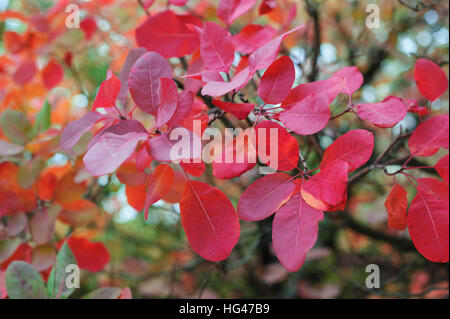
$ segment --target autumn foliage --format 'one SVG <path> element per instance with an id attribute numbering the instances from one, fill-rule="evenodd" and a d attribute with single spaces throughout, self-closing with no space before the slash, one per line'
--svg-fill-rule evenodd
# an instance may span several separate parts
<path id="1" fill-rule="evenodd" d="M 435 61 L 440 55 L 408 56 L 410 64 L 399 77 L 408 83 L 405 90 L 390 89 L 383 95 L 369 101 L 363 91 L 373 79 L 366 64 L 339 60 L 331 66 L 321 60 L 317 41 L 317 12 L 327 5 L 305 0 L 305 11 L 299 1 L 281 0 L 201 0 L 135 1 L 103 0 L 77 3 L 83 11 L 79 29 L 66 28 L 68 1 L 60 0 L 42 9 L 12 7 L 0 13 L 1 21 L 20 21 L 24 31 L 3 29 L 0 62 L 0 286 L 1 298 L 68 298 L 76 289 L 61 288 L 66 277 L 61 268 L 76 263 L 82 270 L 100 277 L 87 298 L 132 298 L 126 277 L 105 276 L 117 267 L 127 269 L 115 251 L 133 236 L 133 231 L 121 238 L 114 219 L 123 205 L 135 212 L 146 227 L 159 207 L 169 207 L 180 221 L 170 226 L 183 231 L 164 261 L 176 265 L 199 258 L 226 267 L 240 255 L 245 265 L 264 243 L 264 256 L 275 256 L 286 272 L 298 272 L 313 253 L 313 248 L 332 232 L 349 227 L 353 230 L 339 238 L 354 248 L 363 244 L 361 234 L 392 245 L 380 245 L 381 252 L 401 253 L 405 247 L 427 263 L 449 263 L 449 129 L 447 64 Z M 381 199 L 384 223 L 371 228 L 370 213 L 357 217 L 358 207 Z M 229 140 L 222 141 L 209 153 L 211 162 L 204 157 L 213 129 L 242 128 Z M 258 239 L 246 256 L 238 246 L 247 244 L 248 231 Z M 300 62 L 292 53 L 299 48 L 309 48 Z M 174 147 L 188 148 L 188 153 L 173 153 Z M 145 271 L 160 271 L 160 266 L 144 266 Z M 432 105 L 437 100 L 446 105 L 437 111 Z M 106 64 L 99 52 L 108 46 Z M 300 282 L 300 294 L 312 293 Z M 16 285 L 24 279 L 32 290 Z M 233 162 L 226 162 L 226 154 L 232 154 Z M 325 33 L 326 21 L 319 26 Z M 237 141 L 246 137 L 243 147 Z M 269 135 L 276 132 L 276 143 Z M 276 160 L 266 155 L 273 151 Z M 103 201 L 110 200 L 108 210 Z"/>

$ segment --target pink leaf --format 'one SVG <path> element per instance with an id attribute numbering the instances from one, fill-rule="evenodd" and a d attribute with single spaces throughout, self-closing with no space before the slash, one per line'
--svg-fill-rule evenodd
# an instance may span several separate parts
<path id="1" fill-rule="evenodd" d="M 292 195 L 296 187 L 291 176 L 284 173 L 275 173 L 260 178 L 251 184 L 242 194 L 239 200 L 237 209 L 239 217 L 244 220 L 252 221 L 256 221 L 264 219 L 276 212 Z"/>
<path id="2" fill-rule="evenodd" d="M 389 128 L 394 126 L 404 119 L 407 113 L 407 106 L 403 103 L 402 99 L 392 96 L 387 98 L 381 102 L 377 103 L 371 103 L 363 104 L 355 106 L 358 115 L 361 119 L 366 120 L 379 127 L 385 128 Z"/>
<path id="3" fill-rule="evenodd" d="M 136 61 L 143 55 L 147 52 L 145 48 L 136 48 L 130 50 L 118 77 L 119 77 L 121 84 L 120 91 L 117 98 L 121 101 L 122 105 L 126 105 L 126 99 L 128 95 L 129 89 L 128 83 L 131 70 Z"/>
<path id="4" fill-rule="evenodd" d="M 447 186 L 444 182 L 431 178 L 425 178 L 423 179 L 418 179 L 417 193 L 410 206 L 408 217 L 408 226 L 410 235 L 413 242 L 418 251 L 426 258 L 431 261 L 444 263 L 449 261 L 449 191 Z"/>
<path id="5" fill-rule="evenodd" d="M 439 115 L 428 119 L 424 122 L 418 125 L 409 139 L 408 144 L 412 156 L 432 156 L 441 148 L 449 149 L 449 115 Z"/>
<path id="6" fill-rule="evenodd" d="M 312 94 L 294 105 L 289 109 L 280 114 L 280 121 L 297 134 L 304 135 L 308 135 L 316 133 L 324 128 L 328 122 L 330 117 L 329 102 L 325 94 Z"/>
<path id="7" fill-rule="evenodd" d="M 149 51 L 157 52 L 166 58 L 175 57 L 180 57 L 194 53 L 199 48 L 200 44 L 199 37 L 197 31 L 190 29 L 188 25 L 202 26 L 201 20 L 191 15 L 175 15 L 172 11 L 168 10 L 150 17 L 136 29 L 136 41 L 139 46 L 144 47 Z"/>
<path id="8" fill-rule="evenodd" d="M 276 30 L 268 26 L 264 26 L 256 24 L 251 24 L 246 26 L 237 34 L 233 36 L 232 40 L 234 44 L 236 51 L 240 52 L 244 54 L 251 54 L 260 47 L 271 41 L 276 34 Z"/>
<path id="9" fill-rule="evenodd" d="M 178 105 L 178 91 L 176 83 L 170 78 L 161 78 L 160 80 L 159 91 L 160 105 L 157 112 L 156 119 L 156 126 L 159 128 L 166 124 L 172 117 L 175 113 Z"/>
<path id="10" fill-rule="evenodd" d="M 227 73 L 234 60 L 234 48 L 231 37 L 228 31 L 227 31 L 217 24 L 210 22 L 206 22 L 204 26 L 201 38 L 201 56 L 204 64 L 207 69 Z"/>
<path id="11" fill-rule="evenodd" d="M 62 149 L 66 150 L 70 150 L 79 141 L 83 134 L 90 130 L 93 125 L 98 121 L 104 118 L 104 115 L 97 112 L 90 111 L 81 118 L 68 124 L 62 133 L 60 141 L 60 145 Z"/>
<path id="12" fill-rule="evenodd" d="M 188 240 L 192 247 L 199 255 L 208 260 L 216 262 L 227 258 L 238 241 L 240 234 L 240 224 L 234 208 L 229 199 L 218 189 L 204 183 L 195 181 L 189 181 L 186 186 L 180 203 L 181 221 Z"/>
<path id="13" fill-rule="evenodd" d="M 279 104 L 288 96 L 295 80 L 295 68 L 293 62 L 288 56 L 284 56 L 273 62 L 270 66 L 264 73 L 263 77 L 262 77 L 258 87 L 258 94 L 265 103 L 270 104 Z"/>
<path id="14" fill-rule="evenodd" d="M 131 70 L 129 81 L 129 90 L 137 106 L 143 111 L 152 115 L 157 115 L 157 109 L 160 103 L 158 89 L 159 91 L 160 78 L 171 78 L 171 68 L 168 62 L 160 55 L 154 52 L 148 52 L 139 58 Z"/>
<path id="15" fill-rule="evenodd" d="M 229 92 L 244 86 L 250 79 L 251 77 L 249 68 L 247 67 L 233 77 L 233 78 L 230 82 L 216 81 L 210 81 L 203 87 L 202 91 L 202 95 L 208 95 L 214 97 L 218 97 L 223 95 Z"/>
<path id="16" fill-rule="evenodd" d="M 183 127 L 176 127 L 177 131 L 183 135 L 174 134 L 173 141 L 170 137 L 172 131 L 164 133 L 156 137 L 149 139 L 149 152 L 154 160 L 162 162 L 174 162 L 186 159 L 195 159 L 201 157 L 201 140 L 196 134 Z M 185 149 L 187 154 L 180 153 L 179 149 Z"/>
<path id="17" fill-rule="evenodd" d="M 295 168 L 299 160 L 299 146 L 297 141 L 284 127 L 273 121 L 261 121 L 256 127 L 258 143 L 258 154 L 261 162 L 266 164 L 274 169 L 281 171 L 289 171 Z M 270 139 L 271 134 L 275 134 L 274 130 L 276 133 L 278 143 L 277 147 L 278 151 L 276 163 L 271 163 L 270 158 L 267 162 L 263 159 L 265 154 L 266 156 L 271 147 Z M 266 154 L 262 150 L 260 143 L 265 143 L 266 151 L 265 149 Z M 262 139 L 261 135 L 265 129 L 266 140 Z"/>
<path id="18" fill-rule="evenodd" d="M 190 113 L 193 107 L 194 101 L 194 96 L 192 92 L 186 91 L 182 91 L 178 96 L 178 105 L 173 115 L 170 120 L 167 124 L 169 127 L 173 127 L 182 124 L 186 118 Z"/>
<path id="19" fill-rule="evenodd" d="M 361 87 L 364 81 L 363 75 L 362 74 L 355 65 L 350 67 L 345 67 L 336 72 L 332 77 L 342 79 L 340 78 L 345 78 L 346 82 L 346 86 L 345 87 L 340 93 L 352 95 L 355 92 Z"/>
<path id="20" fill-rule="evenodd" d="M 290 198 L 286 204 L 279 209 L 274 218 L 272 229 L 272 237 L 274 250 L 277 257 L 283 266 L 288 270 L 294 272 L 299 270 L 304 263 L 307 253 L 314 245 L 318 236 L 318 227 L 319 221 L 323 219 L 323 212 L 309 206 L 302 198 L 299 192 Z"/>
<path id="21" fill-rule="evenodd" d="M 255 105 L 251 103 L 234 103 L 224 102 L 217 99 L 213 100 L 214 105 L 224 111 L 232 114 L 238 118 L 239 120 L 243 120 L 247 118 L 247 117 L 253 109 L 254 109 Z"/>
<path id="22" fill-rule="evenodd" d="M 434 167 L 438 173 L 441 178 L 447 183 L 448 186 L 449 182 L 449 155 L 447 154 L 446 156 L 442 157 Z"/>
<path id="23" fill-rule="evenodd" d="M 213 164 L 212 167 L 214 176 L 221 179 L 231 179 L 239 176 L 251 169 L 256 165 L 256 135 L 254 129 L 249 130 L 251 131 L 246 130 L 241 133 L 228 144 L 220 154 L 214 154 Z"/>
<path id="24" fill-rule="evenodd" d="M 13 79 L 17 84 L 22 86 L 26 84 L 32 80 L 35 75 L 37 71 L 36 65 L 34 61 L 32 60 L 27 60 L 22 62 L 16 70 L 13 75 Z"/>
<path id="25" fill-rule="evenodd" d="M 126 160 L 133 154 L 139 142 L 148 138 L 148 134 L 140 122 L 132 120 L 124 120 L 108 129 L 105 132 L 88 151 L 83 158 L 84 163 L 88 171 L 94 176 L 102 176 L 113 172 Z"/>
<path id="26" fill-rule="evenodd" d="M 435 63 L 431 61 L 426 59 L 421 58 L 417 60 L 414 71 L 414 77 L 419 90 L 428 100 L 433 101 L 437 99 L 441 96 L 447 91 L 448 87 L 448 80 L 446 75 L 444 71 Z"/>
<path id="27" fill-rule="evenodd" d="M 190 0 L 169 0 L 170 4 L 178 6 L 183 6 Z"/>
<path id="28" fill-rule="evenodd" d="M 332 77 L 332 78 L 325 80 L 318 81 L 309 83 L 301 84 L 294 88 L 287 97 L 282 103 L 282 107 L 287 110 L 293 107 L 293 105 L 298 103 L 310 96 L 312 94 L 322 94 L 326 96 L 328 100 L 328 105 L 332 103 L 333 101 L 338 95 L 345 87 L 346 83 L 345 79 L 336 77 Z"/>
<path id="29" fill-rule="evenodd" d="M 252 74 L 255 71 L 269 67 L 276 58 L 278 54 L 279 48 L 284 38 L 290 34 L 303 28 L 305 25 L 301 25 L 275 38 L 263 46 L 259 48 L 251 54 L 249 58 L 249 62 L 251 69 Z M 224 0 L 222 1 L 228 1 Z"/>
<path id="30" fill-rule="evenodd" d="M 237 18 L 245 13 L 249 10 L 256 4 L 257 0 L 221 0 L 218 7 L 217 11 L 217 15 L 221 20 L 229 25 Z"/>
<path id="31" fill-rule="evenodd" d="M 334 141 L 325 151 L 320 167 L 324 167 L 340 161 L 345 161 L 348 165 L 348 173 L 352 172 L 367 162 L 371 156 L 374 148 L 374 137 L 372 133 L 366 130 L 360 129 L 356 129 L 346 133 Z"/>

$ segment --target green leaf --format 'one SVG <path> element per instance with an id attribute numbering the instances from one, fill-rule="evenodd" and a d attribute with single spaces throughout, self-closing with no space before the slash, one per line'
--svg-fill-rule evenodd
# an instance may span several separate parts
<path id="1" fill-rule="evenodd" d="M 22 261 L 15 261 L 10 264 L 6 272 L 5 277 L 6 287 L 8 295 L 10 299 L 46 299 L 48 298 L 43 280 L 37 270 L 27 263 Z"/>
<path id="2" fill-rule="evenodd" d="M 67 299 L 74 292 L 75 288 L 68 288 L 66 284 L 66 279 L 71 273 L 66 271 L 66 267 L 71 264 L 77 264 L 75 258 L 66 241 L 58 252 L 55 265 L 53 267 L 48 280 L 47 288 L 47 292 L 50 298 L 55 299 Z"/>
<path id="3" fill-rule="evenodd" d="M 25 189 L 28 189 L 34 185 L 45 165 L 45 160 L 40 157 L 36 157 L 22 164 L 19 168 L 17 179 L 20 186 Z"/>
<path id="4" fill-rule="evenodd" d="M 25 114 L 17 110 L 7 109 L 1 114 L 0 119 L 0 126 L 5 136 L 11 141 L 16 144 L 24 145 L 33 138 L 33 129 L 31 124 Z"/>
<path id="5" fill-rule="evenodd" d="M 18 238 L 10 238 L 12 239 L 8 239 L 1 241 L 0 242 L 0 263 L 1 263 L 8 259 L 18 248 L 21 242 L 22 241 Z"/>
<path id="6" fill-rule="evenodd" d="M 37 134 L 42 133 L 49 129 L 51 125 L 51 107 L 48 101 L 46 101 L 44 105 L 39 112 L 36 117 L 35 123 L 33 129 L 34 134 Z"/>
<path id="7" fill-rule="evenodd" d="M 96 290 L 84 296 L 83 295 L 83 299 L 117 299 L 121 295 L 122 289 L 118 288 L 110 287 L 103 287 L 101 288 Z"/>

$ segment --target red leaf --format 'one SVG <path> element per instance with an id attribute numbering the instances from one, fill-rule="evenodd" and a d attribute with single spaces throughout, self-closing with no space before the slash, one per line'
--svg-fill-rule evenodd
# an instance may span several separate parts
<path id="1" fill-rule="evenodd" d="M 276 8 L 277 4 L 276 0 L 263 0 L 260 5 L 259 10 L 260 15 L 263 15 L 271 12 Z"/>
<path id="2" fill-rule="evenodd" d="M 126 100 L 128 96 L 129 92 L 129 86 L 128 84 L 131 70 L 134 65 L 139 58 L 147 52 L 145 48 L 134 48 L 129 51 L 118 77 L 119 77 L 121 83 L 120 90 L 117 98 L 121 101 L 122 105 L 126 105 Z"/>
<path id="3" fill-rule="evenodd" d="M 201 37 L 201 56 L 204 64 L 207 69 L 227 73 L 229 70 L 234 60 L 234 48 L 231 36 L 228 31 L 227 31 L 217 24 L 210 22 L 206 22 L 203 29 Z"/>
<path id="4" fill-rule="evenodd" d="M 252 72 L 269 67 L 276 58 L 278 54 L 279 48 L 284 38 L 290 34 L 303 28 L 305 25 L 301 25 L 275 38 L 263 46 L 259 48 L 250 55 L 249 59 L 249 63 L 251 68 L 251 72 Z M 224 2 L 229 0 L 221 0 Z"/>
<path id="5" fill-rule="evenodd" d="M 277 123 L 272 121 L 262 121 L 256 126 L 256 130 L 258 143 L 258 154 L 261 162 L 266 164 L 274 169 L 281 171 L 289 171 L 295 168 L 299 160 L 299 146 L 297 141 L 287 130 Z M 268 161 L 264 160 L 265 156 L 270 149 L 271 146 L 270 139 L 271 134 L 275 134 L 274 131 L 276 131 L 278 144 L 277 147 L 278 150 L 277 154 L 277 163 L 271 163 L 270 158 Z M 264 141 L 260 136 L 264 130 L 266 138 Z M 265 144 L 266 150 L 261 149 L 261 141 Z"/>
<path id="6" fill-rule="evenodd" d="M 444 94 L 447 90 L 448 86 L 448 82 L 447 77 L 444 71 L 435 63 L 427 59 L 419 58 L 415 64 L 414 77 L 419 90 L 428 100 L 433 101 L 437 99 Z"/>
<path id="7" fill-rule="evenodd" d="M 157 112 L 156 119 L 156 126 L 159 128 L 169 122 L 172 117 L 175 113 L 177 109 L 178 103 L 178 91 L 176 83 L 170 78 L 161 78 L 160 80 L 159 91 L 160 105 Z"/>
<path id="8" fill-rule="evenodd" d="M 434 167 L 438 173 L 441 178 L 447 183 L 448 186 L 449 182 L 449 155 L 445 155 L 447 156 L 442 157 Z"/>
<path id="9" fill-rule="evenodd" d="M 252 221 L 256 221 L 264 219 L 276 212 L 292 195 L 296 187 L 291 176 L 284 173 L 275 173 L 260 178 L 251 184 L 242 194 L 239 200 L 237 209 L 239 217 L 244 220 Z"/>
<path id="10" fill-rule="evenodd" d="M 173 127 L 177 125 L 181 125 L 190 113 L 193 107 L 194 101 L 194 95 L 192 92 L 186 91 L 182 91 L 178 96 L 178 105 L 172 117 L 168 123 L 166 124 L 170 127 Z"/>
<path id="11" fill-rule="evenodd" d="M 348 67 L 345 67 L 336 72 L 332 77 L 340 79 L 345 78 L 346 82 L 344 89 L 342 89 L 341 93 L 351 95 L 359 89 L 362 85 L 364 81 L 363 75 L 362 74 L 358 69 L 356 66 L 352 66 Z"/>
<path id="12" fill-rule="evenodd" d="M 233 36 L 232 40 L 234 44 L 236 51 L 240 52 L 244 54 L 250 54 L 273 39 L 276 34 L 276 30 L 268 26 L 264 26 L 256 24 L 251 24 L 246 26 L 237 34 Z"/>
<path id="13" fill-rule="evenodd" d="M 51 60 L 43 70 L 42 73 L 43 82 L 45 87 L 49 90 L 58 85 L 62 80 L 64 76 L 64 70 L 62 66 L 57 62 L 53 60 Z"/>
<path id="14" fill-rule="evenodd" d="M 311 94 L 306 98 L 295 104 L 289 109 L 280 113 L 280 121 L 297 134 L 304 135 L 308 135 L 316 133 L 324 128 L 328 122 L 330 117 L 329 102 L 325 94 Z"/>
<path id="15" fill-rule="evenodd" d="M 404 230 L 407 226 L 408 221 L 407 212 L 408 207 L 407 196 L 407 191 L 400 185 L 396 184 L 392 189 L 389 194 L 384 204 L 388 213 L 388 223 L 389 227 L 400 230 Z"/>
<path id="16" fill-rule="evenodd" d="M 194 53 L 199 48 L 200 44 L 198 33 L 187 26 L 191 24 L 199 27 L 203 26 L 201 20 L 191 15 L 175 15 L 172 11 L 168 10 L 150 17 L 136 29 L 136 41 L 139 46 L 144 47 L 149 51 L 157 52 L 166 58 L 175 57 L 180 57 Z"/>
<path id="17" fill-rule="evenodd" d="M 35 62 L 32 60 L 27 60 L 22 62 L 16 70 L 13 75 L 13 79 L 17 84 L 22 86 L 26 84 L 32 80 L 35 75 L 37 71 Z"/>
<path id="18" fill-rule="evenodd" d="M 257 0 L 221 0 L 218 7 L 217 12 L 217 16 L 224 22 L 229 25 L 237 18 L 245 13 L 249 10 L 256 4 Z"/>
<path id="19" fill-rule="evenodd" d="M 91 129 L 95 124 L 97 122 L 104 118 L 104 115 L 97 112 L 89 111 L 91 112 L 86 113 L 83 117 L 77 120 L 70 123 L 65 127 L 60 139 L 60 145 L 62 149 L 66 150 L 70 150 L 74 146 L 75 146 L 80 139 L 83 135 L 85 133 Z"/>
<path id="20" fill-rule="evenodd" d="M 308 180 L 304 182 L 303 186 L 301 190 L 303 199 L 312 207 L 322 210 L 327 210 L 327 205 L 336 206 L 344 201 L 347 193 L 347 186 L 348 166 L 345 161 L 337 161 L 336 163 L 330 164 L 323 168 L 321 168 L 321 171 Z M 316 202 L 326 203 L 322 205 Z"/>
<path id="21" fill-rule="evenodd" d="M 270 104 L 279 104 L 288 96 L 295 80 L 295 68 L 293 62 L 288 56 L 285 56 L 280 58 L 271 64 L 262 77 L 258 87 L 258 94 L 265 103 Z"/>
<path id="22" fill-rule="evenodd" d="M 345 161 L 348 165 L 348 173 L 352 172 L 367 162 L 371 156 L 374 148 L 374 137 L 372 133 L 366 130 L 360 129 L 356 129 L 346 133 L 334 141 L 325 151 L 320 167 L 324 167 L 340 161 Z"/>
<path id="23" fill-rule="evenodd" d="M 408 144 L 412 156 L 432 156 L 441 148 L 449 149 L 449 115 L 439 115 L 428 119 L 424 122 L 418 125 L 409 139 Z"/>
<path id="24" fill-rule="evenodd" d="M 140 122 L 133 120 L 124 120 L 109 128 L 105 132 L 88 151 L 84 156 L 83 161 L 87 170 L 94 176 L 102 176 L 113 172 L 126 160 L 133 154 L 139 142 L 148 138 L 148 134 L 147 132 Z"/>
<path id="25" fill-rule="evenodd" d="M 86 18 L 82 20 L 80 24 L 80 28 L 82 29 L 85 34 L 86 40 L 90 40 L 94 34 L 97 29 L 97 24 L 94 18 L 92 17 L 86 17 Z"/>
<path id="26" fill-rule="evenodd" d="M 363 104 L 355 106 L 358 115 L 361 119 L 366 120 L 379 127 L 385 128 L 389 128 L 394 126 L 404 119 L 407 114 L 407 106 L 403 103 L 402 99 L 392 96 L 391 96 L 378 103 L 371 103 Z"/>
<path id="27" fill-rule="evenodd" d="M 180 164 L 187 173 L 193 176 L 198 177 L 202 176 L 206 168 L 205 164 L 203 162 L 197 163 L 181 162 Z"/>
<path id="28" fill-rule="evenodd" d="M 131 70 L 129 81 L 129 87 L 130 93 L 138 107 L 143 111 L 152 115 L 156 115 L 158 106 L 160 105 L 159 94 L 160 78 L 171 78 L 171 68 L 168 62 L 160 55 L 154 52 L 148 52 L 139 58 Z"/>
<path id="29" fill-rule="evenodd" d="M 181 218 L 182 224 L 189 242 L 192 247 L 199 255 L 208 260 L 216 262 L 227 258 L 238 241 L 240 234 L 240 224 L 234 208 L 229 199 L 218 189 L 204 183 L 195 181 L 191 181 L 186 185 L 180 205 Z"/>
<path id="30" fill-rule="evenodd" d="M 274 218 L 272 229 L 272 237 L 274 250 L 277 257 L 283 266 L 288 270 L 294 272 L 299 270 L 304 263 L 307 253 L 314 245 L 318 236 L 318 222 L 323 219 L 323 212 L 309 206 L 302 198 L 299 191 L 290 198 L 286 204 L 279 209 Z"/>
<path id="31" fill-rule="evenodd" d="M 140 184 L 142 185 L 134 186 L 126 185 L 125 189 L 126 193 L 127 199 L 128 204 L 135 209 L 135 210 L 140 211 L 144 209 L 146 194 L 147 186 L 144 184 Z"/>
<path id="32" fill-rule="evenodd" d="M 231 179 L 239 176 L 251 169 L 256 165 L 256 134 L 253 128 L 242 132 L 227 145 L 226 145 L 224 150 L 219 154 L 214 154 L 214 157 L 212 167 L 214 176 L 221 179 Z"/>
<path id="33" fill-rule="evenodd" d="M 119 79 L 112 73 L 111 76 L 107 80 L 102 83 L 97 94 L 95 99 L 93 103 L 92 110 L 96 110 L 98 108 L 106 108 L 113 107 L 116 103 L 116 99 L 118 95 L 121 88 L 121 83 Z"/>
<path id="34" fill-rule="evenodd" d="M 69 247 L 73 253 L 79 267 L 93 272 L 97 272 L 102 270 L 110 261 L 110 255 L 107 249 L 102 242 L 92 242 L 88 239 L 84 237 L 80 237 L 72 236 L 67 241 Z"/>
<path id="35" fill-rule="evenodd" d="M 328 100 L 328 105 L 331 104 L 341 91 L 345 88 L 346 82 L 344 79 L 335 77 L 325 80 L 302 84 L 301 84 L 294 88 L 283 102 L 282 107 L 286 110 L 290 109 L 296 104 L 309 97 L 312 93 L 317 95 L 322 94 L 326 96 Z"/>
<path id="36" fill-rule="evenodd" d="M 418 251 L 426 258 L 432 262 L 449 262 L 449 191 L 447 186 L 444 182 L 431 178 L 425 178 L 423 179 L 418 179 L 417 193 L 410 206 L 408 217 L 408 226 L 410 235 L 413 242 Z"/>
<path id="37" fill-rule="evenodd" d="M 216 99 L 213 100 L 214 105 L 224 111 L 232 114 L 238 118 L 239 120 L 243 120 L 247 118 L 247 117 L 253 109 L 254 109 L 255 105 L 251 103 L 234 103 L 224 102 L 220 100 Z"/>
<path id="38" fill-rule="evenodd" d="M 165 164 L 159 164 L 155 169 L 151 175 L 150 175 L 147 188 L 147 192 L 145 200 L 144 209 L 144 215 L 146 220 L 148 217 L 148 211 L 149 207 L 161 199 L 165 195 L 168 193 L 173 183 L 174 177 L 174 173 L 171 167 Z"/>

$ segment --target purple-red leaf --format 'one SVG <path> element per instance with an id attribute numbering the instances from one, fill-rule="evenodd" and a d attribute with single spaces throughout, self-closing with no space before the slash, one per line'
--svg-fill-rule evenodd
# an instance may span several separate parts
<path id="1" fill-rule="evenodd" d="M 382 101 L 383 102 L 362 104 L 355 106 L 357 109 L 357 114 L 361 119 L 366 120 L 379 127 L 385 128 L 389 128 L 394 126 L 404 119 L 407 113 L 407 106 L 404 104 L 402 99 L 395 97 L 391 96 Z"/>
<path id="2" fill-rule="evenodd" d="M 139 58 L 131 70 L 129 81 L 129 90 L 137 106 L 143 111 L 152 115 L 157 115 L 157 109 L 160 103 L 159 94 L 160 78 L 171 78 L 171 68 L 168 62 L 160 55 L 154 52 L 148 52 Z"/>
<path id="3" fill-rule="evenodd" d="M 430 178 L 418 179 L 417 193 L 410 206 L 408 217 L 408 226 L 410 235 L 413 242 L 418 251 L 426 258 L 431 261 L 444 263 L 449 261 L 449 189 L 445 183 L 436 179 Z"/>
<path id="4" fill-rule="evenodd" d="M 238 241 L 240 234 L 240 224 L 234 208 L 229 199 L 218 189 L 204 183 L 195 181 L 189 181 L 186 185 L 180 204 L 181 220 L 184 229 L 188 240 L 192 247 L 199 255 L 208 260 L 216 262 L 227 258 Z"/>
<path id="5" fill-rule="evenodd" d="M 447 184 L 448 186 L 449 182 L 449 155 L 446 155 L 438 161 L 438 162 L 434 167 L 436 171 L 437 171 L 439 175 Z"/>
<path id="6" fill-rule="evenodd" d="M 251 103 L 236 103 L 224 102 L 220 100 L 216 99 L 213 100 L 214 105 L 224 111 L 232 114 L 238 118 L 240 120 L 244 120 L 250 113 L 253 109 L 254 109 L 255 105 Z"/>
<path id="7" fill-rule="evenodd" d="M 420 58 L 416 61 L 414 72 L 414 76 L 417 86 L 419 90 L 428 100 L 433 101 L 437 99 L 441 96 L 447 91 L 448 87 L 448 80 L 446 75 L 444 71 L 435 63 L 427 59 Z"/>
<path id="8" fill-rule="evenodd" d="M 281 171 L 289 171 L 295 168 L 299 160 L 299 146 L 297 141 L 284 127 L 273 121 L 261 121 L 256 127 L 257 138 L 258 142 L 257 149 L 259 158 L 261 162 L 266 164 L 272 168 Z M 267 155 L 271 153 L 271 149 L 273 142 L 271 144 L 271 135 L 274 134 L 272 138 L 276 141 L 277 157 L 276 162 L 272 162 Z M 266 139 L 262 138 L 265 133 Z"/>
<path id="9" fill-rule="evenodd" d="M 286 204 L 279 209 L 274 218 L 272 229 L 272 237 L 274 250 L 277 257 L 283 266 L 288 270 L 293 272 L 299 270 L 304 263 L 307 253 L 314 245 L 318 236 L 318 227 L 319 221 L 323 219 L 323 212 L 309 206 L 302 198 L 299 191 L 290 198 Z"/>
<path id="10" fill-rule="evenodd" d="M 229 70 L 234 60 L 234 48 L 231 36 L 228 31 L 227 31 L 217 24 L 210 22 L 206 22 L 201 35 L 201 55 L 204 65 L 208 69 L 227 73 Z"/>
<path id="11" fill-rule="evenodd" d="M 288 128 L 300 135 L 308 135 L 316 133 L 324 128 L 328 122 L 330 117 L 329 102 L 325 94 L 311 94 L 306 98 L 295 104 L 289 109 L 280 114 L 280 121 Z"/>
<path id="12" fill-rule="evenodd" d="M 178 103 L 178 91 L 176 83 L 170 78 L 160 78 L 159 92 L 160 106 L 159 106 L 156 117 L 156 126 L 159 128 L 166 124 L 172 118 L 175 113 L 177 109 Z"/>
<path id="13" fill-rule="evenodd" d="M 79 141 L 83 134 L 90 130 L 95 123 L 100 120 L 105 116 L 97 112 L 90 111 L 81 118 L 68 124 L 62 133 L 60 140 L 60 145 L 62 149 L 66 150 L 70 150 Z"/>
<path id="14" fill-rule="evenodd" d="M 374 137 L 372 133 L 366 130 L 360 129 L 356 129 L 346 133 L 334 141 L 325 151 L 320 167 L 324 167 L 340 161 L 345 161 L 348 165 L 348 173 L 352 172 L 367 162 L 371 156 L 374 148 Z"/>
<path id="15" fill-rule="evenodd" d="M 115 106 L 116 99 L 120 91 L 121 83 L 119 79 L 113 73 L 109 78 L 101 84 L 99 90 L 93 103 L 92 110 L 96 110 L 98 108 L 107 108 Z"/>
<path id="16" fill-rule="evenodd" d="M 293 181 L 292 177 L 284 173 L 276 173 L 259 178 L 251 184 L 242 194 L 238 203 L 237 211 L 240 218 L 244 220 L 252 221 L 256 221 L 264 219 L 268 217 L 277 211 L 291 196 L 295 190 L 296 186 Z"/>
<path id="17" fill-rule="evenodd" d="M 136 29 L 136 41 L 139 46 L 144 47 L 149 51 L 157 52 L 166 58 L 175 57 L 180 57 L 194 53 L 199 48 L 200 44 L 199 37 L 197 31 L 191 29 L 188 25 L 202 26 L 201 20 L 194 16 L 190 15 L 175 15 L 172 11 L 168 10 L 152 16 Z"/>
<path id="18" fill-rule="evenodd" d="M 265 103 L 270 104 L 279 104 L 288 96 L 295 80 L 295 68 L 293 62 L 288 56 L 284 56 L 273 62 L 270 66 L 264 73 L 263 77 L 262 77 L 258 87 L 258 94 Z"/>
<path id="19" fill-rule="evenodd" d="M 256 24 L 251 24 L 246 26 L 237 34 L 233 36 L 232 40 L 234 44 L 236 51 L 245 54 L 251 54 L 260 47 L 271 41 L 276 34 L 276 30 L 268 26 L 264 26 Z"/>
<path id="20" fill-rule="evenodd" d="M 412 156 L 432 156 L 441 148 L 449 149 L 449 115 L 439 115 L 428 119 L 424 122 L 418 125 L 409 139 L 408 144 Z"/>

